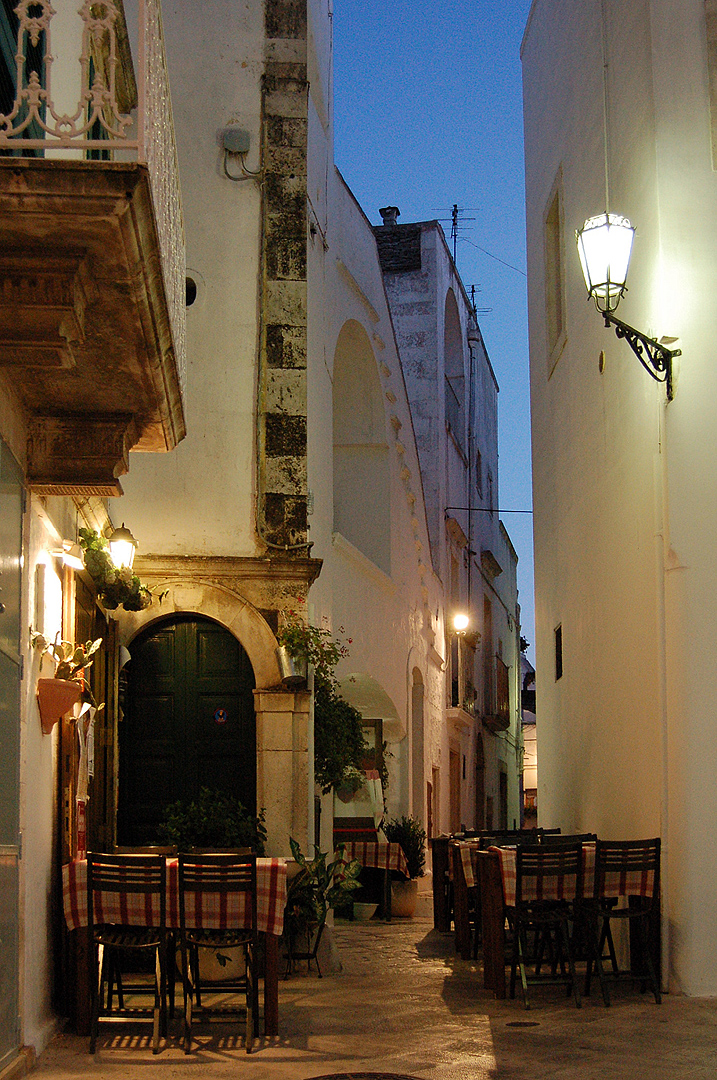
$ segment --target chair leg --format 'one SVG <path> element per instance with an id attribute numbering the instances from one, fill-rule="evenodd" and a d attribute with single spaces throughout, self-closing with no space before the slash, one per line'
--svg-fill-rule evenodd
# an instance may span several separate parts
<path id="1" fill-rule="evenodd" d="M 570 974 L 572 989 L 576 1007 L 580 1008 L 582 1004 L 573 955 L 569 939 L 569 928 L 567 920 L 560 920 L 558 925 L 568 962 L 568 966 Z M 562 965 L 562 949 L 561 951 L 561 967 Z"/>
<path id="2" fill-rule="evenodd" d="M 90 983 L 91 1005 L 90 1035 L 89 1050 L 90 1054 L 95 1054 L 99 1025 L 100 994 L 102 986 L 102 967 L 104 959 L 104 949 L 102 945 L 97 945 L 91 941 L 89 945 L 90 951 Z"/>
<path id="3" fill-rule="evenodd" d="M 190 958 L 187 945 L 182 938 L 181 947 L 182 981 L 183 985 L 184 1011 L 184 1050 L 185 1054 L 189 1054 L 191 1049 L 192 1009 L 192 1000 L 191 973 Z"/>
<path id="4" fill-rule="evenodd" d="M 527 974 L 525 964 L 525 959 L 527 951 L 527 936 L 521 927 L 516 927 L 516 931 L 518 950 L 518 965 L 519 965 L 524 1001 L 524 1006 L 526 1010 L 530 1010 L 530 1004 L 528 994 L 528 987 Z"/>
<path id="5" fill-rule="evenodd" d="M 256 1018 L 255 1005 L 255 1000 L 257 996 L 257 986 L 255 964 L 255 957 L 253 948 L 245 949 L 246 965 L 246 1024 L 245 1045 L 247 1054 L 251 1053 L 254 1039 Z"/>
<path id="6" fill-rule="evenodd" d="M 607 920 L 604 916 L 596 915 L 592 939 L 595 965 L 605 1006 L 609 1007 L 611 1005 L 607 981 L 602 961 L 603 957 L 603 950 L 606 939 L 605 924 Z M 588 965 L 586 975 L 587 992 L 589 993 L 589 979 L 592 960 L 592 954 L 588 959 Z M 603 920 L 603 927 L 599 930 L 599 920 L 602 916 Z M 612 944 L 612 936 L 608 927 L 609 939 Z M 614 956 L 614 945 L 612 951 Z"/>
<path id="7" fill-rule="evenodd" d="M 651 988 L 657 1004 L 661 1004 L 661 994 L 651 953 L 649 943 L 649 938 L 647 920 L 643 918 L 638 918 L 638 924 L 643 954 L 643 958 L 649 974 L 649 980 Z"/>

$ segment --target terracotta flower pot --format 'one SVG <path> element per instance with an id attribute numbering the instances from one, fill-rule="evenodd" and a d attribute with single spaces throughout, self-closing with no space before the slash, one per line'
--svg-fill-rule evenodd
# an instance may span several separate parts
<path id="1" fill-rule="evenodd" d="M 412 918 L 415 914 L 417 903 L 418 882 L 416 878 L 407 880 L 396 880 L 391 882 L 391 892 L 392 916 L 399 918 Z"/>
<path id="2" fill-rule="evenodd" d="M 80 684 L 75 681 L 46 678 L 39 678 L 37 688 L 37 699 L 43 733 L 50 734 L 54 726 L 61 718 L 80 698 L 82 690 Z"/>

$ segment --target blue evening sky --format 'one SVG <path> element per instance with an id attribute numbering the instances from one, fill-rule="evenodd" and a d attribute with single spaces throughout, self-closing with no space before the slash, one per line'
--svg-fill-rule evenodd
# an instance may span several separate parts
<path id="1" fill-rule="evenodd" d="M 465 228 L 458 234 L 457 265 L 468 293 L 475 284 L 478 319 L 499 384 L 499 503 L 503 519 L 519 557 L 518 578 L 524 637 L 534 644 L 532 517 L 507 511 L 532 508 L 531 485 L 521 76 L 519 50 L 531 0 L 334 0 L 335 155 L 338 166 L 371 222 L 380 225 L 380 206 L 395 205 L 401 210 L 400 223 L 449 217 L 453 203 L 465 209 Z M 450 220 L 442 224 L 449 238 Z"/>

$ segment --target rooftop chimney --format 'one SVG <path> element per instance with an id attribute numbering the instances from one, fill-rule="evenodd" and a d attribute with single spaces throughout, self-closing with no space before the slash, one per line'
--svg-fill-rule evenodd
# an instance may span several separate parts
<path id="1" fill-rule="evenodd" d="M 387 206 L 378 210 L 381 215 L 383 220 L 383 225 L 386 227 L 395 227 L 397 224 L 397 219 L 400 214 L 398 207 L 392 206 Z"/>

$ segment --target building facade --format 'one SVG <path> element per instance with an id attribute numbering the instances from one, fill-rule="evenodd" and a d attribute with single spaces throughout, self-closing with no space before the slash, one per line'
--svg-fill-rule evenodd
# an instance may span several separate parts
<path id="1" fill-rule="evenodd" d="M 689 995 L 717 993 L 715 851 L 709 835 L 717 798 L 712 772 L 717 732 L 712 714 L 715 676 L 710 657 L 715 595 L 714 526 L 714 306 L 717 193 L 715 177 L 715 5 L 709 1 L 535 0 L 523 42 L 536 575 L 538 714 L 540 728 L 539 821 L 617 839 L 662 835 L 662 982 Z M 587 298 L 573 239 L 587 218 L 609 211 L 627 216 L 636 230 L 628 285 L 617 316 L 675 351 L 673 397 L 641 367 L 629 345 L 607 329 Z"/>
<path id="2" fill-rule="evenodd" d="M 423 316 L 385 262 L 374 230 L 333 165 L 331 5 L 324 0 L 164 5 L 148 0 L 136 5 L 48 5 L 5 17 L 0 138 L 0 268 L 1 670 L 0 895 L 2 899 L 0 1018 L 0 1068 L 14 1068 L 19 1046 L 42 1050 L 67 1006 L 68 977 L 61 965 L 60 864 L 84 850 L 151 842 L 164 806 L 205 786 L 230 791 L 266 817 L 269 854 L 290 855 L 289 838 L 328 850 L 335 799 L 314 789 L 312 695 L 283 685 L 275 654 L 277 632 L 292 611 L 352 642 L 337 671 L 343 694 L 361 712 L 368 735 L 386 751 L 388 815 L 414 814 L 435 833 L 518 818 L 519 633 L 514 553 L 497 515 L 497 387 L 477 326 L 437 223 L 415 226 L 433 327 L 419 353 L 412 352 L 409 328 Z M 31 643 L 31 631 L 76 642 L 103 638 L 91 675 L 95 697 L 106 706 L 94 719 L 87 781 L 86 721 L 69 713 L 45 735 L 35 701 L 38 677 L 52 672 Z M 123 521 L 139 540 L 135 570 L 156 598 L 140 610 L 107 607 L 87 571 L 71 568 L 70 550 L 83 528 L 104 532 Z M 460 605 L 472 619 L 464 638 L 454 636 L 449 620 Z M 45 105 L 32 105 L 36 80 L 54 94 Z M 92 95 L 100 72 L 116 96 Z M 21 67 L 7 43 L 21 41 Z"/>

